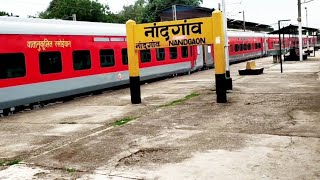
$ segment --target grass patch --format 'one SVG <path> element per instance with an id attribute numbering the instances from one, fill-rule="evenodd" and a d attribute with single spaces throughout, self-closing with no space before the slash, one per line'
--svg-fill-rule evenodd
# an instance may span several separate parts
<path id="1" fill-rule="evenodd" d="M 22 161 L 20 160 L 12 160 L 8 161 L 0 161 L 0 166 L 11 166 L 17 164 L 18 164 Z"/>
<path id="2" fill-rule="evenodd" d="M 166 104 L 159 106 L 162 107 L 167 107 L 179 105 L 185 102 L 186 101 L 190 100 L 192 98 L 196 97 L 200 95 L 199 93 L 194 92 L 190 94 L 181 99 L 176 100 Z"/>
<path id="3" fill-rule="evenodd" d="M 60 122 L 62 123 L 58 123 L 61 124 L 78 124 L 75 122 Z"/>
<path id="4" fill-rule="evenodd" d="M 65 171 L 72 174 L 76 172 L 78 170 L 71 168 L 65 168 Z"/>
<path id="5" fill-rule="evenodd" d="M 127 123 L 136 119 L 138 118 L 132 117 L 127 117 L 122 119 L 121 119 L 114 122 L 112 125 L 116 127 L 119 126 L 121 126 Z"/>

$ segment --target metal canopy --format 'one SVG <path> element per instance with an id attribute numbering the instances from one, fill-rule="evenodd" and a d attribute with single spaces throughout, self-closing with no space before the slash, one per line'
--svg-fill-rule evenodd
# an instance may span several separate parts
<path id="1" fill-rule="evenodd" d="M 282 28 L 278 30 L 268 33 L 269 34 L 287 34 L 298 35 L 298 29 L 299 27 L 295 25 L 293 25 L 289 24 L 291 25 Z M 308 30 L 309 34 L 309 35 L 313 35 L 314 32 L 315 34 L 319 33 L 319 29 L 307 27 L 302 27 L 303 32 L 307 32 Z"/>

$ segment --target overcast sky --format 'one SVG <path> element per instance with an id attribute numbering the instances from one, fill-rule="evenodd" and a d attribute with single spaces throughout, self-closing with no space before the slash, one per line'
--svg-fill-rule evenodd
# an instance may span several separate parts
<path id="1" fill-rule="evenodd" d="M 227 4 L 227 14 L 229 18 L 233 18 L 237 19 L 242 20 L 242 15 L 238 12 L 244 10 L 245 16 L 246 21 L 261 23 L 275 26 L 278 20 L 283 19 L 289 19 L 293 20 L 289 23 L 297 24 L 297 0 L 226 0 Z M 0 11 L 4 11 L 11 12 L 22 17 L 26 17 L 28 15 L 35 15 L 39 12 L 45 10 L 51 0 L 0 0 Z M 308 9 L 308 19 L 310 27 L 320 28 L 320 0 L 313 0 L 315 1 L 303 5 L 302 13 L 303 17 L 303 24 L 305 27 L 306 19 L 306 12 L 304 8 L 306 5 Z M 98 0 L 102 3 L 108 4 L 113 12 L 117 12 L 121 10 L 123 5 L 127 5 L 131 4 L 135 2 L 135 0 Z M 218 3 L 222 0 L 203 0 L 202 7 L 214 8 L 218 8 Z"/>

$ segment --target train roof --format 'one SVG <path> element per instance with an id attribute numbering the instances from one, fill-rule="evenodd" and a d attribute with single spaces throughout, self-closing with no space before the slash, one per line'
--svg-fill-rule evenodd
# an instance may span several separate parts
<path id="1" fill-rule="evenodd" d="M 94 22 L 76 21 L 71 21 L 56 19 L 48 19 L 30 18 L 8 17 L 2 16 L 4 17 L 0 17 L 0 34 L 29 34 L 52 35 L 90 35 L 113 36 L 126 36 L 125 24 L 105 23 Z M 229 36 L 252 37 L 263 37 L 264 35 L 263 33 L 245 32 L 240 32 L 228 31 Z"/>
<path id="2" fill-rule="evenodd" d="M 0 16 L 0 34 L 16 34 L 39 35 L 82 35 L 105 36 L 126 36 L 126 31 L 125 24 L 107 23 L 97 22 L 75 21 L 55 19 L 26 18 L 14 17 Z M 276 35 L 270 35 L 265 33 L 261 33 L 246 31 L 247 32 L 240 31 L 236 31 L 228 30 L 228 36 L 233 37 L 279 37 Z"/>
<path id="3" fill-rule="evenodd" d="M 93 22 L 73 21 L 62 20 L 50 19 L 26 18 L 10 17 L 0 17 L 0 34 L 26 34 L 31 35 L 35 34 L 40 35 L 86 35 L 109 36 L 126 36 L 126 30 L 124 24 L 102 23 Z"/>
<path id="4" fill-rule="evenodd" d="M 228 31 L 228 36 L 231 37 L 264 37 L 267 35 L 263 33 L 251 32 L 235 31 Z"/>

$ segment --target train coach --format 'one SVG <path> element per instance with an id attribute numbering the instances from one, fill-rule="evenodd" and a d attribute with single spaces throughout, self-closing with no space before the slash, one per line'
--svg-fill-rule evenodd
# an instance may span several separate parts
<path id="1" fill-rule="evenodd" d="M 42 22 L 37 21 L 33 22 L 29 21 L 25 22 L 20 21 L 1 21 L 0 26 L 0 70 L 0 109 L 5 116 L 16 107 L 33 103 L 45 101 L 112 87 L 127 84 L 129 79 L 128 72 L 128 61 L 125 32 L 125 26 L 121 24 L 83 23 L 65 22 L 61 24 L 54 23 L 55 21 Z M 169 48 L 162 48 L 155 50 L 142 50 L 139 54 L 141 73 L 141 80 L 147 80 L 175 74 L 189 72 L 193 67 L 195 56 L 196 47 L 173 47 Z"/>
<path id="2" fill-rule="evenodd" d="M 260 33 L 246 32 L 242 32 L 228 31 L 229 41 L 229 54 L 231 63 L 237 62 L 245 60 L 259 58 L 268 55 L 267 42 L 267 35 Z M 213 67 L 214 61 L 212 57 L 213 47 L 209 46 L 197 46 L 197 56 L 195 62 L 195 68 L 198 69 L 204 67 Z"/>
<path id="3" fill-rule="evenodd" d="M 129 83 L 127 47 L 126 46 L 125 25 L 119 24 L 80 22 L 57 20 L 30 19 L 10 17 L 0 17 L 0 114 L 7 115 L 17 107 L 75 95 L 122 85 Z M 182 73 L 187 73 L 207 67 L 213 67 L 214 61 L 212 57 L 213 50 L 212 46 L 186 46 L 145 50 L 139 51 L 140 75 L 142 81 Z M 230 52 L 230 61 L 233 62 L 262 57 L 268 54 L 268 36 L 260 33 L 230 32 L 229 36 Z"/>

